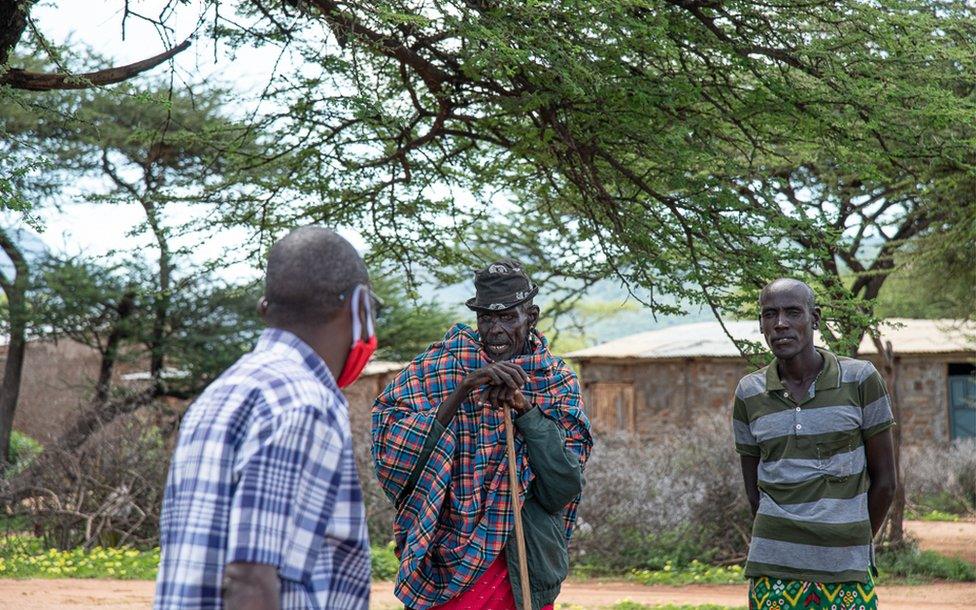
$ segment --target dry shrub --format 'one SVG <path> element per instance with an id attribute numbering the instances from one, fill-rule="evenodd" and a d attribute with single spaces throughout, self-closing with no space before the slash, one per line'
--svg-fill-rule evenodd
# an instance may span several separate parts
<path id="1" fill-rule="evenodd" d="M 393 522 L 395 514 L 394 508 L 380 485 L 374 472 L 371 450 L 371 437 L 369 429 L 353 430 L 353 443 L 358 472 L 363 494 L 370 540 L 373 545 L 384 545 L 393 539 Z"/>
<path id="2" fill-rule="evenodd" d="M 920 510 L 937 510 L 955 513 L 966 513 L 976 510 L 976 439 L 956 440 L 951 445 L 929 444 L 918 446 L 906 446 L 902 448 L 902 473 L 907 505 Z"/>
<path id="3" fill-rule="evenodd" d="M 732 449 L 728 418 L 715 414 L 690 423 L 686 430 L 660 440 L 648 441 L 618 433 L 598 437 L 586 469 L 586 484 L 580 511 L 580 520 L 572 546 L 576 561 L 610 570 L 662 567 L 667 560 L 681 565 L 695 559 L 703 561 L 724 561 L 742 558 L 747 549 L 751 518 L 742 485 L 738 457 Z"/>
<path id="4" fill-rule="evenodd" d="M 159 545 L 159 518 L 169 458 L 157 428 L 145 424 L 135 417 L 126 417 L 93 436 L 79 450 L 70 451 L 54 447 L 45 449 L 30 481 L 31 497 L 19 503 L 14 511 L 33 524 L 35 534 L 43 536 L 47 545 L 64 550 L 79 547 L 132 545 L 142 547 Z"/>

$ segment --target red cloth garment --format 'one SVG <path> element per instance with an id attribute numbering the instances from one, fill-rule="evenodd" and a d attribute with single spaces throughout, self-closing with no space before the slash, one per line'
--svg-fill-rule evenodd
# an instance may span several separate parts
<path id="1" fill-rule="evenodd" d="M 436 606 L 431 610 L 518 610 L 508 576 L 508 569 L 505 555 L 503 551 L 490 565 L 485 573 L 476 581 L 472 587 L 457 597 L 440 606 Z M 554 610 L 551 604 L 542 608 L 542 610 Z"/>

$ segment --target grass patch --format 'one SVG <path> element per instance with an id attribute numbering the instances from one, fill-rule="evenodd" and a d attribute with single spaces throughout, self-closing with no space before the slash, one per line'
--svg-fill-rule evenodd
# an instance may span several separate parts
<path id="1" fill-rule="evenodd" d="M 161 555 L 158 547 L 147 550 L 140 550 L 126 547 L 118 548 L 108 548 L 96 547 L 88 551 L 80 548 L 63 551 L 45 548 L 41 540 L 28 535 L 0 536 L 0 578 L 92 578 L 134 580 L 155 580 Z M 377 580 L 391 580 L 395 577 L 399 563 L 393 552 L 392 546 L 381 547 L 374 546 L 371 553 L 373 578 Z"/>
<path id="2" fill-rule="evenodd" d="M 43 548 L 40 540 L 32 537 L 15 535 L 0 538 L 0 577 L 11 578 L 108 578 L 140 580 L 150 580 L 155 578 L 159 559 L 159 549 L 141 550 L 129 548 L 107 548 L 97 547 L 88 551 L 78 548 L 65 551 Z"/>
<path id="3" fill-rule="evenodd" d="M 661 570 L 634 570 L 630 572 L 629 578 L 646 585 L 668 585 L 709 584 L 738 584 L 743 582 L 743 568 L 737 565 L 727 566 L 713 566 L 694 560 L 684 566 L 676 566 L 667 561 Z"/>
<path id="4" fill-rule="evenodd" d="M 932 509 L 927 511 L 909 511 L 905 518 L 912 520 L 939 522 L 955 522 L 964 521 L 964 516 L 936 509 Z"/>
<path id="5" fill-rule="evenodd" d="M 920 551 L 912 546 L 895 551 L 889 551 L 878 554 L 877 561 L 880 574 L 878 581 L 883 584 L 894 581 L 909 584 L 919 584 L 937 580 L 943 580 L 961 582 L 976 582 L 976 566 L 962 559 L 945 556 L 933 551 Z"/>

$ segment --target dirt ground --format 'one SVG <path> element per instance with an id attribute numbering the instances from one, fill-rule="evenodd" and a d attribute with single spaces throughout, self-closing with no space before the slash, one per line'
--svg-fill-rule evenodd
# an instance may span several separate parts
<path id="1" fill-rule="evenodd" d="M 905 527 L 907 531 L 918 539 L 921 549 L 934 550 L 945 555 L 958 557 L 976 564 L 976 519 L 958 522 L 937 522 L 905 521 Z"/>
<path id="2" fill-rule="evenodd" d="M 150 609 L 154 584 L 148 581 L 67 580 L 0 580 L 0 610 L 145 610 Z M 746 606 L 746 585 L 698 585 L 681 587 L 645 586 L 629 582 L 609 581 L 566 582 L 558 603 L 597 609 L 624 600 L 648 604 L 718 604 L 730 606 Z M 883 586 L 878 589 L 884 610 L 923 610 L 928 609 L 961 610 L 974 608 L 973 598 L 976 588 L 973 583 L 940 583 L 920 586 Z M 976 522 L 909 522 L 905 525 L 920 541 L 922 548 L 962 557 L 976 563 Z M 392 610 L 400 607 L 392 593 L 392 582 L 374 583 L 371 607 L 377 610 Z"/>

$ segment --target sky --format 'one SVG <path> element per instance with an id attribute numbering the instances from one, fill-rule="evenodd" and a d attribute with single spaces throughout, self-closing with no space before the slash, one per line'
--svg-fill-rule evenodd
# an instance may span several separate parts
<path id="1" fill-rule="evenodd" d="M 197 1 L 181 7 L 167 22 L 174 30 L 165 34 L 169 39 L 169 45 L 164 42 L 153 24 L 130 16 L 125 23 L 125 40 L 122 35 L 122 2 L 118 0 L 92 0 L 81 2 L 49 2 L 38 4 L 32 13 L 39 30 L 54 43 L 72 42 L 72 47 L 86 46 L 115 65 L 123 65 L 153 56 L 193 35 L 203 9 Z M 152 252 L 149 235 L 134 237 L 128 233 L 145 218 L 138 206 L 110 206 L 79 202 L 81 192 L 99 186 L 91 183 L 80 183 L 73 193 L 69 192 L 60 210 L 44 209 L 37 215 L 42 225 L 41 238 L 51 250 L 66 254 L 104 255 L 112 251 Z M 273 49 L 239 49 L 233 57 L 225 44 L 215 48 L 210 37 L 201 32 L 195 36 L 189 49 L 177 55 L 173 63 L 173 75 L 178 82 L 231 85 L 246 99 L 267 81 L 273 71 L 278 55 Z M 200 262 L 216 258 L 227 249 L 239 245 L 247 234 L 242 230 L 228 230 L 202 242 L 191 237 L 183 242 L 193 245 L 193 259 Z M 157 16 L 166 2 L 148 0 L 132 2 L 133 8 L 148 16 Z M 178 226 L 188 221 L 192 209 L 169 210 L 169 223 Z M 235 276 L 253 276 L 256 272 L 250 265 L 236 265 L 224 273 Z M 352 230 L 339 229 L 361 252 L 366 247 L 363 239 Z M 166 63 L 147 73 L 163 77 L 169 74 L 172 65 Z M 291 69 L 291 58 L 283 57 L 278 69 Z"/>
<path id="2" fill-rule="evenodd" d="M 48 1 L 39 4 L 32 13 L 39 30 L 54 43 L 71 42 L 71 48 L 88 47 L 114 65 L 123 65 L 153 56 L 193 35 L 201 19 L 201 3 L 193 1 L 177 10 L 166 22 L 174 29 L 164 34 L 168 41 L 164 43 L 154 25 L 134 17 L 127 19 L 124 40 L 122 34 L 122 2 L 118 0 Z M 84 191 L 98 190 L 99 185 L 81 182 L 66 198 L 59 210 L 43 209 L 38 215 L 43 227 L 40 237 L 53 252 L 72 255 L 100 256 L 113 251 L 126 252 L 128 256 L 144 256 L 152 260 L 155 254 L 150 237 L 130 235 L 131 229 L 145 219 L 139 206 L 110 206 L 83 203 L 79 198 Z M 211 37 L 202 31 L 193 38 L 192 46 L 169 63 L 156 67 L 151 74 L 161 77 L 172 73 L 177 82 L 230 86 L 241 93 L 241 112 L 248 110 L 247 100 L 255 96 L 273 73 L 277 61 L 279 70 L 293 71 L 301 67 L 289 56 L 279 57 L 273 48 L 238 49 L 233 56 L 226 45 L 218 44 L 216 51 Z M 672 323 L 677 319 L 653 318 L 649 312 L 629 309 L 606 321 L 596 335 L 603 340 Z M 201 263 L 218 257 L 227 250 L 240 245 L 247 235 L 243 230 L 227 230 L 201 242 L 191 237 L 183 243 L 194 245 L 191 260 Z M 428 287 L 441 298 L 460 305 L 471 290 L 470 281 L 461 285 L 446 287 Z M 238 264 L 220 272 L 227 279 L 255 278 L 260 272 L 250 264 Z M 156 16 L 167 2 L 156 0 L 131 1 L 133 7 L 145 15 Z M 595 298 L 623 302 L 627 293 L 607 281 Z M 190 219 L 193 209 L 168 209 L 169 223 L 178 226 Z M 362 252 L 366 242 L 356 232 L 339 227 L 339 231 Z M 704 318 L 702 312 L 691 312 L 679 321 L 694 321 Z M 467 193 L 454 193 L 456 197 L 471 198 Z"/>

